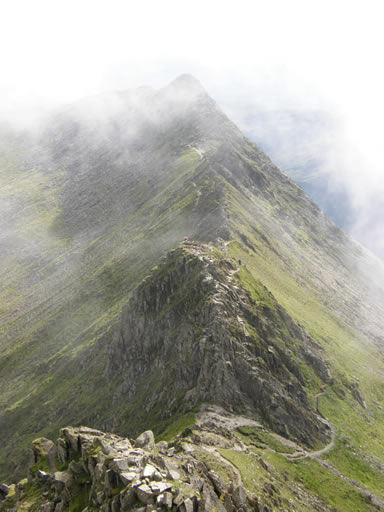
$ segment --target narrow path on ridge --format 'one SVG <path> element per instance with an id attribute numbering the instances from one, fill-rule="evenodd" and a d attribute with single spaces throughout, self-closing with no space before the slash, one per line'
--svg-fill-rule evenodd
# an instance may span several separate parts
<path id="1" fill-rule="evenodd" d="M 283 444 L 291 447 L 294 445 L 296 451 L 292 453 L 279 453 L 284 457 L 290 460 L 297 460 L 309 458 L 312 459 L 316 459 L 321 456 L 325 453 L 329 452 L 333 447 L 335 443 L 336 439 L 336 427 L 329 422 L 327 418 L 320 413 L 318 405 L 320 396 L 326 394 L 326 388 L 325 388 L 314 396 L 315 406 L 316 411 L 322 418 L 326 420 L 328 424 L 331 431 L 331 439 L 329 443 L 325 446 L 319 450 L 309 451 L 296 444 L 289 440 L 275 434 L 271 433 L 271 435 L 277 439 Z"/>

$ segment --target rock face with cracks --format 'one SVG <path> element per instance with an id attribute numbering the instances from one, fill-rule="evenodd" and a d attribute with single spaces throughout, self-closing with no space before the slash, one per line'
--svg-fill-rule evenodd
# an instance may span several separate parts
<path id="1" fill-rule="evenodd" d="M 118 330 L 108 344 L 105 377 L 115 385 L 113 396 L 116 404 L 124 397 L 128 404 L 138 393 L 145 396 L 142 407 L 147 415 L 157 415 L 160 420 L 177 412 L 187 411 L 204 402 L 214 403 L 236 412 L 245 413 L 261 420 L 276 432 L 309 445 L 316 440 L 325 441 L 329 433 L 326 426 L 308 404 L 301 364 L 308 363 L 324 382 L 330 378 L 327 366 L 316 351 L 316 346 L 305 331 L 293 321 L 263 285 L 253 281 L 254 296 L 244 289 L 237 277 L 238 265 L 215 246 L 186 241 L 181 247 L 171 252 L 136 291 L 123 311 Z"/>

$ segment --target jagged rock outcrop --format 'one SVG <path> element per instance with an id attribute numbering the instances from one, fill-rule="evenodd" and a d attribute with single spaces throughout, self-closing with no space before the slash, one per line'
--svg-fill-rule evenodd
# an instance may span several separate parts
<path id="1" fill-rule="evenodd" d="M 244 279 L 249 279 L 249 292 L 236 277 L 240 266 L 215 247 L 188 241 L 179 248 L 171 252 L 136 291 L 123 311 L 118 331 L 112 339 L 104 339 L 107 349 L 106 379 L 114 385 L 113 400 L 117 403 L 124 398 L 128 404 L 138 395 L 143 398 L 138 407 L 161 420 L 176 412 L 186 411 L 204 402 L 219 404 L 227 409 L 255 416 L 280 434 L 293 437 L 309 445 L 316 439 L 325 440 L 328 434 L 326 426 L 309 406 L 305 390 L 305 380 L 299 365 L 310 363 L 321 379 L 329 380 L 325 365 L 307 333 L 296 325 L 265 287 L 253 280 L 246 269 L 242 269 Z"/>
<path id="2" fill-rule="evenodd" d="M 63 428 L 55 446 L 56 457 L 55 465 L 50 472 L 38 468 L 45 466 L 50 452 L 40 451 L 28 481 L 24 480 L 13 486 L 12 491 L 1 483 L 0 511 L 33 509 L 39 512 L 62 512 L 66 510 L 86 511 L 99 510 L 103 512 L 136 511 L 144 512 L 155 511 L 210 512 L 214 510 L 225 512 L 237 510 L 242 512 L 264 510 L 259 508 L 256 496 L 249 494 L 242 486 L 224 482 L 217 473 L 209 469 L 207 465 L 181 450 L 176 455 L 174 449 L 163 442 L 155 448 L 152 442 L 153 434 L 148 432 L 133 442 L 121 437 L 85 427 L 71 428 Z M 150 438 L 150 442 L 143 445 L 143 440 Z"/>

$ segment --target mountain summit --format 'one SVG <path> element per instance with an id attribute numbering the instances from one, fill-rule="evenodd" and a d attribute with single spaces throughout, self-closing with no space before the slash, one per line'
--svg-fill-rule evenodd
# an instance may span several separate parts
<path id="1" fill-rule="evenodd" d="M 167 86 L 170 88 L 181 88 L 186 91 L 203 93 L 206 94 L 205 90 L 199 81 L 193 76 L 189 74 L 183 74 L 179 76 Z"/>
<path id="2" fill-rule="evenodd" d="M 338 229 L 304 193 L 240 132 L 192 76 L 183 75 L 159 91 L 146 88 L 106 95 L 79 102 L 52 116 L 38 133 L 5 133 L 1 141 L 0 165 L 2 234 L 1 286 L 0 429 L 7 442 L 0 445 L 0 475 L 8 483 L 23 474 L 29 443 L 38 437 L 56 438 L 58 430 L 72 423 L 131 437 L 148 428 L 164 438 L 187 430 L 194 456 L 214 470 L 231 460 L 248 491 L 256 493 L 267 485 L 281 486 L 293 503 L 272 502 L 275 510 L 328 510 L 372 510 L 367 496 L 381 496 L 384 453 L 383 372 L 384 264 Z M 274 480 L 257 480 L 248 470 L 260 456 Z M 280 443 L 299 457 L 293 466 Z M 336 482 L 333 489 L 314 485 L 318 480 Z M 312 496 L 301 509 L 299 495 Z M 286 489 L 283 475 L 297 483 Z M 216 440 L 223 452 L 213 454 Z M 107 496 L 108 507 L 112 507 L 112 496 Z"/>

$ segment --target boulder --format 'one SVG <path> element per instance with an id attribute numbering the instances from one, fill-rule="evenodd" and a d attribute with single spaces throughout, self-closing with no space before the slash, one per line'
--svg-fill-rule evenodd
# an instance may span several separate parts
<path id="1" fill-rule="evenodd" d="M 55 446 L 53 442 L 50 440 L 43 437 L 41 438 L 36 439 L 32 442 L 32 446 L 33 458 L 35 463 L 41 460 L 42 457 L 47 457 L 51 449 Z"/>
<path id="2" fill-rule="evenodd" d="M 185 498 L 183 492 L 182 493 L 181 489 L 177 489 L 173 498 L 173 501 L 174 505 L 179 506 L 183 503 Z"/>
<path id="3" fill-rule="evenodd" d="M 203 496 L 199 503 L 198 508 L 198 512 L 211 512 L 212 510 L 216 510 L 219 512 L 226 512 L 226 510 L 222 504 L 217 497 L 214 491 L 209 485 L 205 483 L 203 487 L 202 494 Z"/>
<path id="4" fill-rule="evenodd" d="M 156 444 L 156 448 L 158 449 L 159 453 L 163 454 L 163 455 L 167 454 L 168 447 L 168 443 L 165 441 L 161 441 Z"/>
<path id="5" fill-rule="evenodd" d="M 181 512 L 192 512 L 194 511 L 194 507 L 193 502 L 190 498 L 187 498 L 182 505 L 180 509 L 181 509 Z"/>
<path id="6" fill-rule="evenodd" d="M 113 470 L 118 473 L 122 473 L 123 472 L 128 471 L 129 467 L 128 462 L 126 458 L 119 458 L 117 459 L 113 459 L 113 460 L 109 462 L 109 468 Z"/>
<path id="7" fill-rule="evenodd" d="M 155 500 L 154 494 L 153 493 L 150 487 L 146 484 L 142 484 L 136 488 L 136 493 L 137 497 L 141 503 L 146 504 L 154 504 Z"/>
<path id="8" fill-rule="evenodd" d="M 132 446 L 130 442 L 127 438 L 124 438 L 114 443 L 114 449 L 120 452 L 124 452 L 132 448 Z"/>
<path id="9" fill-rule="evenodd" d="M 241 486 L 237 486 L 234 490 L 233 494 L 232 495 L 232 499 L 235 505 L 238 509 L 243 506 L 247 505 L 247 495 L 245 489 Z"/>
<path id="10" fill-rule="evenodd" d="M 123 472 L 119 474 L 119 477 L 123 485 L 127 485 L 135 479 L 137 475 L 137 473 L 133 472 Z"/>
<path id="11" fill-rule="evenodd" d="M 172 488 L 171 484 L 162 482 L 150 482 L 150 484 L 149 484 L 151 488 L 153 493 L 156 495 L 162 494 L 166 491 L 170 490 Z"/>
<path id="12" fill-rule="evenodd" d="M 173 502 L 172 495 L 170 492 L 164 492 L 163 505 L 169 510 L 171 510 Z"/>
<path id="13" fill-rule="evenodd" d="M 145 478 L 152 479 L 153 475 L 155 474 L 157 470 L 156 469 L 153 465 L 149 464 L 146 464 L 142 472 L 142 478 Z"/>
<path id="14" fill-rule="evenodd" d="M 139 435 L 137 439 L 135 441 L 135 447 L 140 448 L 142 448 L 148 450 L 152 450 L 155 446 L 155 442 L 154 435 L 152 431 L 148 430 Z"/>
<path id="15" fill-rule="evenodd" d="M 136 493 L 134 488 L 130 487 L 127 490 L 122 493 L 121 492 L 120 499 L 121 509 L 124 510 L 129 510 L 131 507 L 136 501 Z"/>

